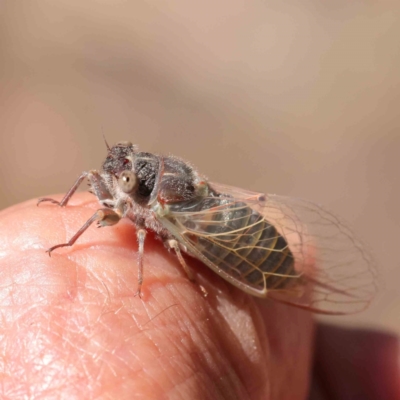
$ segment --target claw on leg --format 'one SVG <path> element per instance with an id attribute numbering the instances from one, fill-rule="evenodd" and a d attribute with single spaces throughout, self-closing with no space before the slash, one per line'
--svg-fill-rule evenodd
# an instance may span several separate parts
<path id="1" fill-rule="evenodd" d="M 59 205 L 59 207 L 61 202 L 53 199 L 51 198 L 39 198 L 37 204 L 37 206 L 43 202 L 49 202 L 53 204 Z"/>

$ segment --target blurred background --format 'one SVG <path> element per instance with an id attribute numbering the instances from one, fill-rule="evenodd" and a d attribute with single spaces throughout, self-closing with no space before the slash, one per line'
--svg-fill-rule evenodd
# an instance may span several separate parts
<path id="1" fill-rule="evenodd" d="M 362 314 L 329 320 L 381 327 L 400 332 L 400 263 L 398 252 L 400 234 L 399 187 L 400 153 L 400 7 L 399 2 L 290 0 L 285 1 L 237 0 L 170 1 L 76 0 L 33 0 L 22 2 L 1 0 L 0 10 L 0 209 L 30 198 L 67 191 L 81 171 L 99 167 L 106 153 L 102 133 L 111 144 L 122 139 L 132 141 L 145 151 L 177 155 L 190 161 L 212 180 L 261 191 L 305 198 L 323 204 L 350 222 L 374 253 L 384 281 L 384 288 L 370 308 Z"/>

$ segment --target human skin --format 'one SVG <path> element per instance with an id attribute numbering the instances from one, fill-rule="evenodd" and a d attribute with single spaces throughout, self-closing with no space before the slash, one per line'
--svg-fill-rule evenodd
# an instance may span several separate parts
<path id="1" fill-rule="evenodd" d="M 115 226 L 102 228 L 90 227 L 72 247 L 55 250 L 50 256 L 44 251 L 55 244 L 66 242 L 99 206 L 91 194 L 76 194 L 65 208 L 46 203 L 36 206 L 36 200 L 31 200 L 0 212 L 1 297 L 1 336 L 0 347 L 2 363 L 1 390 L 5 399 L 17 397 L 83 399 L 99 398 L 122 399 L 305 399 L 308 392 L 313 336 L 313 319 L 310 313 L 272 301 L 253 298 L 228 284 L 200 263 L 188 258 L 189 263 L 196 273 L 198 285 L 189 281 L 174 254 L 169 252 L 151 234 L 146 237 L 144 281 L 141 298 L 134 296 L 137 286 L 137 247 L 135 230 L 130 220 L 123 220 Z M 208 291 L 207 298 L 200 289 L 200 284 Z"/>
<path id="2" fill-rule="evenodd" d="M 310 376 L 314 374 L 311 400 L 378 399 L 399 399 L 399 347 L 397 337 L 378 332 L 356 331 L 320 326 L 315 337 L 313 318 L 311 313 L 270 300 L 256 299 L 231 286 L 194 259 L 187 259 L 196 274 L 198 284 L 190 283 L 174 254 L 169 252 L 151 234 L 146 238 L 144 281 L 141 299 L 134 296 L 137 286 L 136 266 L 137 248 L 135 230 L 131 222 L 125 219 L 114 226 L 97 229 L 92 225 L 71 248 L 56 249 L 49 258 L 45 250 L 55 244 L 66 242 L 99 206 L 92 195 L 78 193 L 73 196 L 68 206 L 63 208 L 47 203 L 36 206 L 37 200 L 28 201 L 0 212 L 0 312 L 2 322 L 0 326 L 0 397 L 6 399 L 26 398 L 43 399 L 239 399 L 303 400 L 308 397 Z M 200 284 L 208 291 L 208 297 L 201 291 Z M 310 364 L 316 351 L 314 369 Z"/>

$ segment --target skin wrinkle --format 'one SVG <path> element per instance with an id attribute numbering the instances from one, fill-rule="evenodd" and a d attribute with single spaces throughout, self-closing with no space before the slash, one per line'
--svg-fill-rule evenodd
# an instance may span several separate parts
<path id="1" fill-rule="evenodd" d="M 201 329 L 197 329 L 196 326 L 202 318 L 197 318 L 197 320 L 195 321 L 191 320 L 189 316 L 186 314 L 184 306 L 180 309 L 185 313 L 184 318 L 181 318 L 178 320 L 179 324 L 182 320 L 184 321 L 188 321 L 188 322 L 184 327 L 179 330 L 180 332 L 185 331 L 190 333 L 190 337 L 193 337 L 193 332 L 197 332 L 202 330 Z M 185 348 L 184 350 L 180 349 L 183 355 L 186 354 L 190 354 L 190 348 L 194 346 L 194 343 L 197 341 L 192 339 L 190 344 L 187 350 Z M 202 353 L 201 349 L 199 352 L 195 352 L 198 353 L 203 354 Z M 189 329 L 192 328 L 193 326 L 193 329 Z"/>
<path id="2" fill-rule="evenodd" d="M 238 375 L 237 370 L 234 365 L 229 364 L 225 359 L 222 352 L 215 349 L 217 353 L 211 352 L 207 352 L 203 354 L 200 358 L 208 367 L 211 375 L 213 368 L 215 368 L 215 365 L 220 365 L 218 373 L 215 375 L 219 376 L 219 380 L 221 384 L 217 386 L 220 388 L 220 392 L 224 394 L 228 398 L 233 398 L 237 392 L 243 392 L 240 398 L 246 398 L 242 396 L 248 397 L 242 381 Z M 206 339 L 209 342 L 211 338 L 210 334 Z M 232 393 L 229 393 L 231 389 Z M 218 354 L 218 357 L 215 355 Z"/>
<path id="3" fill-rule="evenodd" d="M 149 330 L 143 332 L 143 333 L 149 341 L 153 344 L 155 349 L 157 349 L 157 354 L 153 354 L 154 358 L 154 359 L 159 365 L 159 359 L 161 358 L 161 354 L 159 349 L 158 347 L 152 338 L 150 332 L 153 331 L 149 329 Z M 158 387 L 164 391 L 169 391 L 169 387 L 173 386 L 174 382 L 173 382 L 170 377 L 167 373 L 163 376 L 167 378 L 166 387 L 165 388 L 161 385 L 157 379 L 153 379 L 153 380 Z M 144 366 L 143 371 L 143 372 L 147 373 L 148 376 L 152 376 L 151 369 L 155 368 L 154 367 L 150 368 Z"/>
<path id="4" fill-rule="evenodd" d="M 210 383 L 210 376 L 205 374 L 201 372 L 198 372 L 192 376 L 192 382 L 195 378 L 197 381 L 204 382 L 202 386 L 202 390 L 201 394 L 193 398 L 202 398 L 207 399 L 214 400 L 222 399 L 220 400 L 229 399 L 241 399 L 245 400 L 247 397 L 238 397 L 233 393 L 226 392 L 222 393 L 216 386 L 212 380 Z M 192 390 L 196 390 L 199 386 L 198 382 L 193 382 L 193 385 L 191 385 L 189 380 L 189 388 L 192 388 Z M 184 391 L 186 389 L 187 392 L 187 385 L 188 381 L 184 382 L 186 388 L 182 391 L 184 394 L 183 400 L 184 399 L 188 398 L 188 393 L 185 394 Z"/>
<path id="5" fill-rule="evenodd" d="M 35 331 L 28 331 L 23 337 L 22 343 L 18 343 L 17 349 L 21 349 L 21 354 L 15 354 L 14 348 L 12 350 L 14 355 L 19 356 L 22 358 L 25 365 L 30 365 L 30 367 L 26 372 L 25 370 L 24 378 L 27 383 L 34 377 L 36 373 L 42 369 L 46 365 L 42 362 L 43 356 L 43 350 L 49 347 L 45 339 L 48 336 L 38 336 Z M 33 347 L 24 345 L 24 342 L 31 343 L 32 341 L 36 342 L 36 346 Z M 46 386 L 44 380 L 41 384 L 40 390 Z M 48 377 L 50 371 L 48 367 L 46 367 L 47 372 L 46 376 Z M 40 344 L 39 349 L 35 350 L 38 344 Z"/>
<path id="6" fill-rule="evenodd" d="M 92 327 L 98 325 L 88 322 L 86 322 L 83 326 L 87 326 L 90 328 L 88 333 L 87 331 L 86 336 L 87 341 L 91 341 L 91 342 L 96 344 L 96 347 L 101 349 L 101 352 L 95 351 L 86 351 L 83 344 L 81 349 L 78 348 L 79 343 L 74 343 L 70 342 L 70 345 L 75 347 L 77 351 L 80 351 L 87 354 L 89 358 L 92 358 L 95 363 L 96 359 L 95 355 L 99 352 L 99 358 L 104 352 L 104 347 L 92 340 L 94 339 L 90 336 L 90 332 L 92 329 Z M 82 329 L 82 325 L 82 320 L 76 324 L 76 330 L 70 323 L 68 327 L 69 332 L 81 335 L 85 333 L 85 329 Z M 91 377 L 89 371 L 86 371 L 85 375 L 89 381 Z M 86 370 L 86 366 L 82 357 L 82 368 Z M 87 310 L 84 310 L 80 315 L 87 315 Z M 68 342 L 68 339 L 64 338 L 65 342 Z M 69 319 L 69 323 L 73 320 Z M 102 329 L 104 329 L 104 325 L 102 325 Z M 96 383 L 99 380 L 95 379 Z M 76 320 L 77 321 L 80 319 Z"/>
<path id="7" fill-rule="evenodd" d="M 259 351 L 257 361 L 253 361 L 252 357 L 248 358 L 249 364 L 253 365 L 253 372 L 257 375 L 257 379 L 254 379 L 254 390 L 251 385 L 248 389 L 248 394 L 257 393 L 262 386 L 263 390 L 263 395 L 264 397 L 266 392 L 269 393 L 269 380 L 265 378 L 268 377 L 268 368 L 269 352 L 265 345 L 264 347 L 257 332 L 265 333 L 265 327 L 259 312 L 255 305 L 254 299 L 244 295 L 242 297 L 238 296 L 235 300 L 236 300 L 235 306 L 242 310 L 248 311 L 251 316 L 252 324 L 252 329 L 247 331 L 255 332 L 253 339 L 257 344 L 256 346 Z M 236 345 L 235 347 L 240 349 L 242 353 L 248 356 L 241 341 L 247 339 L 240 339 L 234 332 L 232 326 L 234 325 L 228 323 L 222 314 L 221 316 L 225 322 L 225 327 L 218 329 L 220 343 L 224 346 L 225 342 L 224 337 L 230 332 L 230 337 L 236 337 Z M 243 383 L 247 379 L 243 375 L 243 371 L 238 371 L 237 373 Z M 239 351 L 227 349 L 226 352 L 228 352 L 234 356 L 238 354 Z M 241 363 L 235 361 L 231 364 L 236 365 Z M 244 384 L 244 387 L 249 386 Z"/>
<path id="8" fill-rule="evenodd" d="M 227 398 L 233 399 L 237 396 L 232 397 L 230 393 L 221 393 L 221 390 L 209 374 L 194 366 L 194 368 L 191 368 L 192 373 L 179 383 L 173 388 L 173 391 L 176 391 L 179 387 L 184 399 L 185 398 L 189 398 L 189 393 L 195 398 L 206 398 L 215 399 L 222 398 L 220 399 Z M 194 361 L 198 354 L 188 353 Z M 197 392 L 197 395 L 193 394 Z"/>
<path id="9" fill-rule="evenodd" d="M 158 348 L 157 343 L 154 341 L 152 336 L 155 336 L 150 334 L 153 332 L 156 332 L 158 328 L 156 326 L 153 330 L 151 327 L 148 327 L 148 328 L 137 333 L 140 333 L 147 337 L 147 339 L 151 341 L 154 345 L 155 343 L 155 348 L 159 349 Z M 143 307 L 146 309 L 147 315 L 148 317 L 150 314 L 147 309 L 147 307 Z M 158 349 L 158 354 L 157 359 L 160 358 L 160 353 Z M 169 348 L 171 347 L 167 345 L 166 347 Z M 167 338 L 167 335 L 163 335 L 166 336 Z M 165 337 L 164 341 L 166 339 Z M 172 345 L 172 342 L 171 343 Z"/>
<path id="10" fill-rule="evenodd" d="M 169 392 L 169 397 L 175 399 L 181 399 L 183 400 L 188 398 L 188 393 L 194 397 L 192 398 L 198 398 L 198 395 L 193 395 L 193 393 L 196 393 L 196 389 L 198 384 L 198 376 L 195 372 L 190 376 L 186 378 L 183 382 L 176 385 L 173 390 Z M 209 394 L 210 388 L 206 385 L 203 386 L 207 390 L 207 394 L 203 393 L 202 395 L 205 399 L 209 398 Z"/>
<path id="11" fill-rule="evenodd" d="M 184 349 L 180 347 L 175 347 L 178 352 L 178 356 L 180 357 L 187 358 L 188 354 L 190 354 L 190 352 L 186 349 Z M 149 337 L 155 344 L 158 349 L 159 347 L 155 338 L 156 335 L 150 335 L 151 332 L 157 332 L 155 331 L 149 331 Z M 180 333 L 184 332 L 188 333 L 189 331 L 186 325 L 184 330 L 180 329 L 179 330 Z M 159 352 L 158 362 L 160 358 L 165 358 L 163 357 L 165 356 L 160 353 Z M 188 348 L 194 347 L 194 343 L 192 342 L 190 347 Z M 180 383 L 179 381 L 175 381 L 174 383 L 175 385 Z M 182 320 L 186 320 L 187 316 L 186 314 Z M 190 363 L 189 362 L 189 367 L 192 363 L 194 362 Z M 167 336 L 163 334 L 162 332 L 162 335 Z M 186 373 L 182 374 L 185 375 L 185 374 Z M 164 339 L 159 339 L 162 340 Z"/>
<path id="12" fill-rule="evenodd" d="M 235 325 L 232 321 L 228 323 L 226 318 L 232 318 L 233 321 L 241 316 L 237 312 L 233 315 L 230 315 L 225 312 L 221 312 L 219 307 L 215 307 L 217 312 L 214 318 L 218 319 L 220 321 L 225 321 L 225 323 L 220 322 L 221 327 L 216 333 L 220 343 L 224 343 L 226 335 L 232 339 L 235 338 L 232 349 L 228 350 L 230 354 L 235 355 L 238 359 L 243 358 L 249 362 L 241 368 L 241 362 L 233 360 L 232 364 L 238 369 L 237 373 L 243 383 L 245 380 L 242 373 L 251 365 L 256 372 L 253 376 L 254 379 L 256 374 L 258 378 L 253 381 L 256 386 L 258 382 L 264 382 L 265 387 L 265 378 L 267 375 L 268 369 L 266 365 L 268 361 L 268 351 L 263 350 L 261 343 L 260 337 L 255 333 L 252 339 L 257 341 L 259 345 L 257 346 L 260 351 L 259 360 L 265 359 L 264 364 L 262 361 L 255 363 L 249 355 L 245 353 L 244 347 L 238 335 L 234 333 L 233 329 Z M 252 315 L 253 327 L 254 329 L 254 323 L 257 323 L 257 318 L 251 314 L 258 314 L 257 310 L 255 309 L 253 300 L 244 295 L 239 294 L 231 304 L 232 304 L 240 310 L 248 312 Z M 247 388 L 250 395 L 251 388 Z M 253 330 L 249 330 L 245 332 L 253 332 Z M 237 354 L 241 354 L 240 358 Z M 248 387 L 248 384 L 244 386 Z"/>
<path id="13" fill-rule="evenodd" d="M 214 372 L 215 368 L 213 364 L 220 358 L 216 356 L 219 354 L 214 352 L 213 357 L 210 357 L 210 352 L 206 351 L 202 352 L 201 345 L 196 345 L 193 341 L 193 337 L 189 334 L 185 342 L 182 338 L 181 342 L 183 346 L 181 350 L 188 362 L 190 366 L 193 365 L 192 369 L 194 370 L 196 377 L 204 373 L 208 381 L 212 375 L 222 374 L 219 370 L 218 373 Z M 215 387 L 215 382 L 208 382 L 220 393 L 219 387 Z M 214 363 L 213 363 L 210 361 L 215 358 Z M 187 327 L 185 327 L 186 332 L 188 333 Z"/>
<path id="14" fill-rule="evenodd" d="M 210 376 L 215 363 L 218 364 L 218 360 L 223 360 L 224 358 L 218 350 L 218 348 L 214 348 L 213 351 L 203 353 L 205 352 L 200 351 L 199 354 L 206 355 L 210 355 L 207 357 L 200 357 L 200 360 L 203 366 L 206 365 L 210 372 Z M 208 329 L 198 329 L 194 331 L 201 335 L 203 343 L 209 344 L 203 347 L 207 348 L 211 342 L 213 343 L 212 337 L 212 333 L 208 334 Z M 229 374 L 234 381 L 242 381 L 238 377 L 236 371 L 234 373 L 232 377 L 232 372 L 235 370 L 230 367 L 229 363 L 224 362 L 226 368 L 227 366 L 231 373 Z M 191 325 L 196 326 L 196 324 L 199 324 L 200 320 L 193 321 L 188 314 L 186 316 Z M 189 336 L 192 338 L 193 344 L 197 342 L 196 339 L 193 339 L 193 333 Z M 203 320 L 203 322 L 209 319 L 207 317 L 210 313 L 206 313 L 206 317 Z M 202 335 L 201 332 L 205 332 Z M 216 357 L 217 354 L 220 357 Z"/>

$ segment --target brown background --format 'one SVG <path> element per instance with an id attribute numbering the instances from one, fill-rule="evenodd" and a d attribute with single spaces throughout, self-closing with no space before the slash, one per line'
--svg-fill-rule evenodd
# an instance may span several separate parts
<path id="1" fill-rule="evenodd" d="M 371 308 L 359 316 L 340 319 L 349 322 L 357 321 L 400 331 L 399 190 L 400 144 L 400 31 L 398 2 L 289 0 L 285 1 L 227 0 L 114 1 L 36 0 L 21 2 L 2 0 L 0 17 L 0 208 L 34 197 L 66 191 L 81 171 L 99 167 L 105 153 L 102 132 L 110 143 L 129 139 L 146 151 L 176 154 L 190 161 L 213 180 L 257 190 L 306 198 L 324 204 L 349 221 L 375 254 L 384 282 L 384 288 Z"/>

